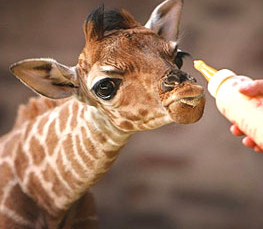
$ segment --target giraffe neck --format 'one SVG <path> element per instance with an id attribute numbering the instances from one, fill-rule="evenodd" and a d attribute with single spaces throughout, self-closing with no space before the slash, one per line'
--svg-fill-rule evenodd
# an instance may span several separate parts
<path id="1" fill-rule="evenodd" d="M 117 157 L 120 150 L 125 144 L 131 134 L 123 132 L 115 127 L 108 118 L 106 118 L 99 109 L 82 103 L 72 99 L 53 110 L 42 115 L 33 122 L 28 122 L 25 126 L 21 141 L 14 155 L 15 166 L 15 172 L 23 191 L 27 194 L 52 215 L 57 215 L 66 210 L 91 186 L 98 181 L 101 176 L 106 172 Z"/>

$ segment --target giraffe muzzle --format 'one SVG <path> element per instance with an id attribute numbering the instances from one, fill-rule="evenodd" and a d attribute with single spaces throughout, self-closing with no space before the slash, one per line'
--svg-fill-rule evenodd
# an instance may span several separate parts
<path id="1" fill-rule="evenodd" d="M 170 75 L 163 79 L 163 85 L 165 86 L 165 90 L 162 89 L 160 96 L 162 103 L 163 107 L 167 110 L 171 118 L 174 122 L 187 124 L 188 123 L 192 123 L 198 121 L 202 116 L 205 104 L 205 99 L 203 87 L 197 84 L 195 79 L 184 73 L 178 79 L 178 75 Z"/>

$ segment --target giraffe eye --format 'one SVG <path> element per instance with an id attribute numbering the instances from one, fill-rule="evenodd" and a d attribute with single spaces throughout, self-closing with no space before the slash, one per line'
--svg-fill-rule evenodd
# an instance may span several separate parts
<path id="1" fill-rule="evenodd" d="M 181 69 L 181 68 L 183 65 L 183 58 L 189 56 L 190 56 L 190 54 L 186 52 L 180 51 L 178 51 L 174 59 L 174 63 L 176 64 L 179 69 Z"/>
<path id="2" fill-rule="evenodd" d="M 121 79 L 113 78 L 106 78 L 99 81 L 94 85 L 92 89 L 98 97 L 104 100 L 109 100 L 113 98 L 115 96 L 118 89 L 122 81 Z"/>

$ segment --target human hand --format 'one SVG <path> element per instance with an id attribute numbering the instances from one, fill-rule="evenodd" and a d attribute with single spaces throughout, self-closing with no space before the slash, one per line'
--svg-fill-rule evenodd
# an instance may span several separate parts
<path id="1" fill-rule="evenodd" d="M 239 84 L 239 91 L 245 95 L 250 96 L 258 96 L 263 95 L 263 80 L 256 80 L 252 81 L 245 81 Z M 246 146 L 250 148 L 252 148 L 257 152 L 263 152 L 263 148 L 262 150 L 250 137 L 247 136 L 243 138 L 242 143 Z M 237 125 L 233 124 L 230 128 L 231 133 L 236 136 L 241 136 L 245 134 L 239 129 Z M 262 119 L 263 121 L 263 116 Z"/>
<path id="2" fill-rule="evenodd" d="M 262 150 L 250 137 L 247 136 L 243 138 L 242 142 L 245 146 L 249 148 L 253 148 L 256 152 L 258 152 L 262 153 L 263 152 L 263 148 Z M 237 125 L 233 124 L 230 128 L 231 133 L 236 136 L 243 136 L 244 134 L 238 127 Z"/>
<path id="3" fill-rule="evenodd" d="M 240 83 L 239 87 L 239 91 L 245 95 L 250 96 L 258 96 L 263 95 L 263 79 L 259 79 L 261 80 L 248 81 L 244 81 Z"/>

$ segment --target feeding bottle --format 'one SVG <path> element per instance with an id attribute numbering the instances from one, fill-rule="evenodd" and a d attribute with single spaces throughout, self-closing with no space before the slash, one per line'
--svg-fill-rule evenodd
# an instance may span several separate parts
<path id="1" fill-rule="evenodd" d="M 220 70 L 218 71 L 207 65 L 203 61 L 197 60 L 199 61 L 194 61 L 194 67 L 207 79 L 208 83 L 208 90 L 213 97 L 215 97 L 217 107 L 222 114 L 230 121 L 235 124 L 248 136 L 263 150 L 263 96 L 249 97 L 239 92 L 239 84 L 244 81 L 251 81 L 250 77 L 242 76 L 238 76 L 233 72 L 227 69 Z"/>

